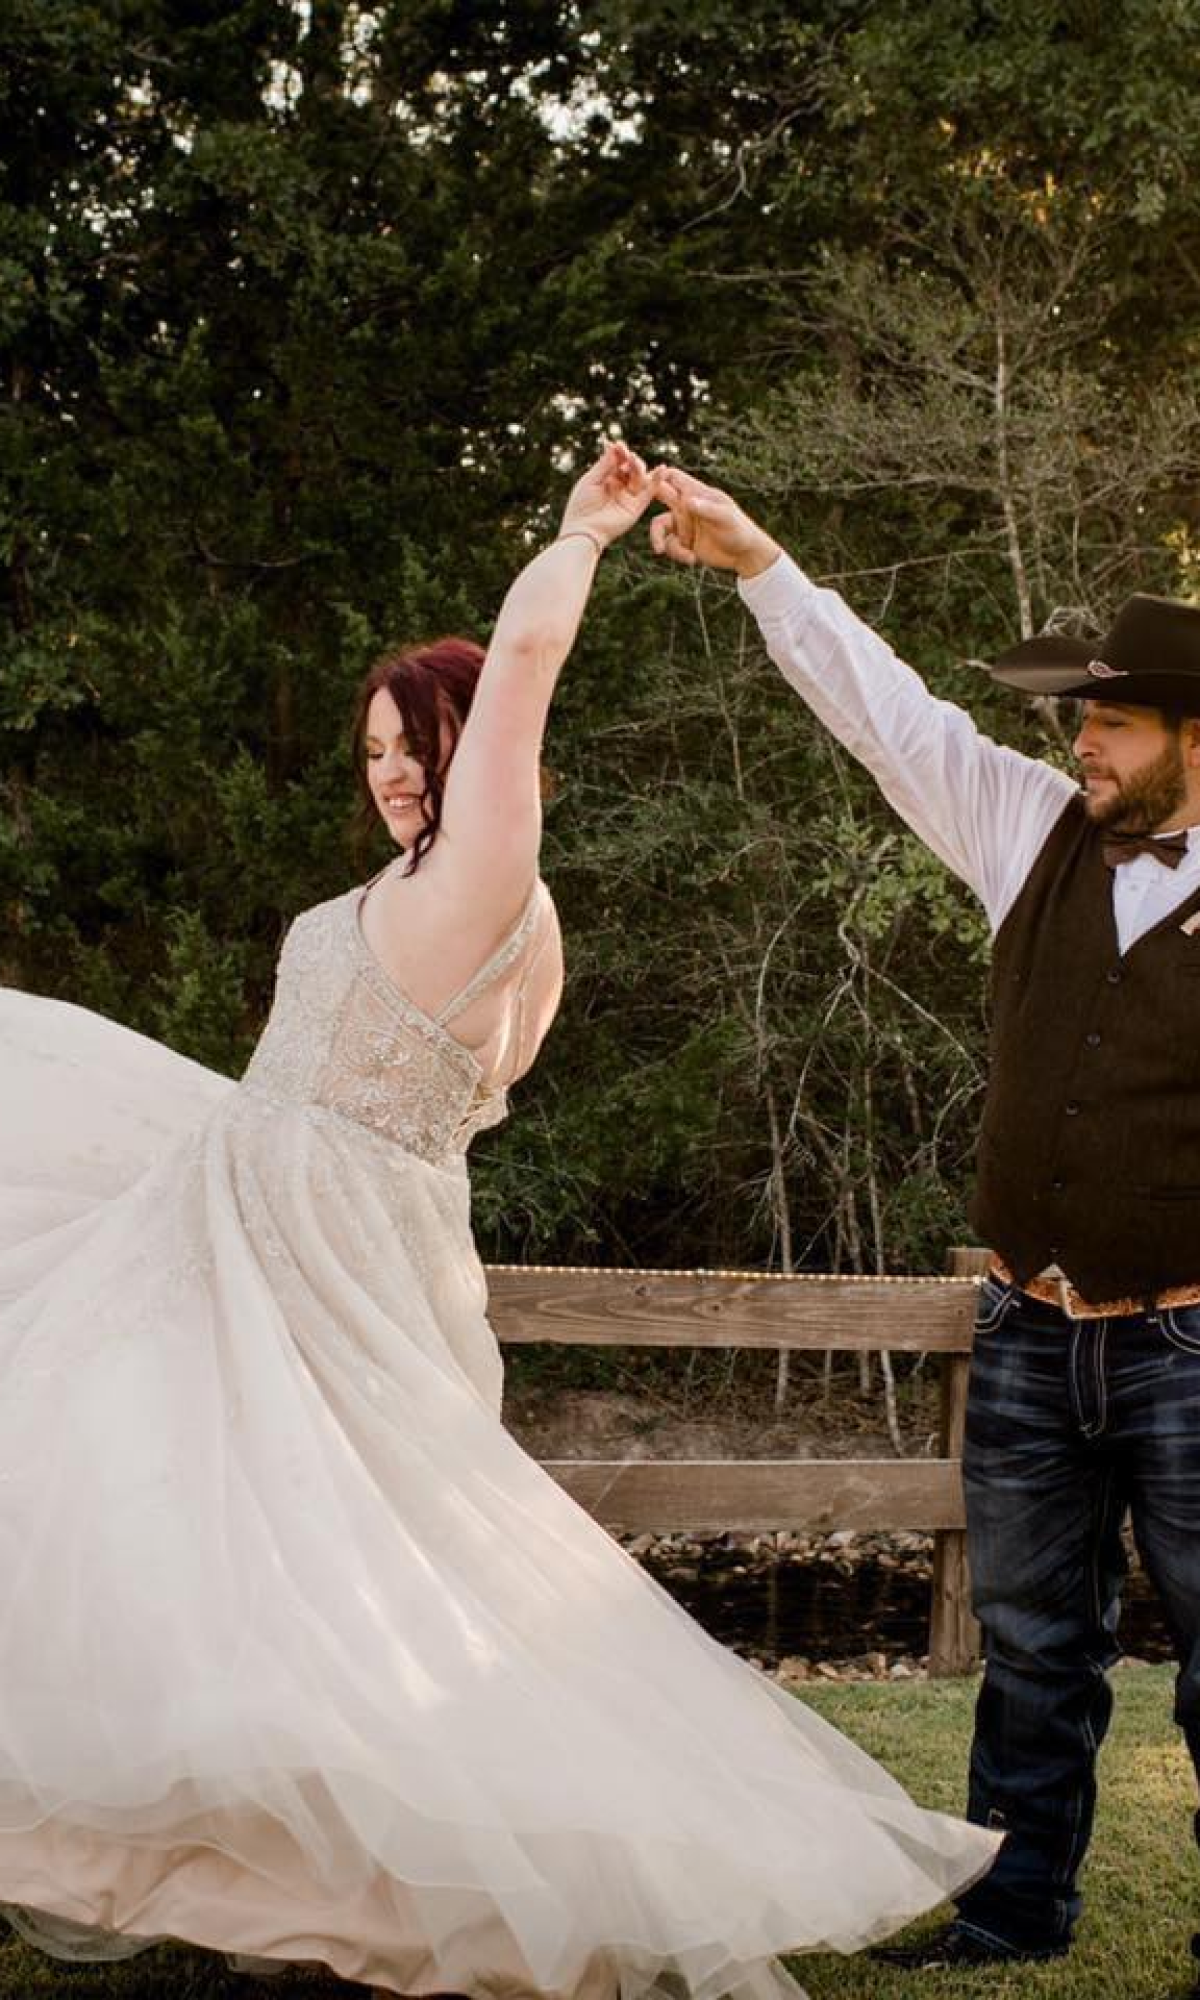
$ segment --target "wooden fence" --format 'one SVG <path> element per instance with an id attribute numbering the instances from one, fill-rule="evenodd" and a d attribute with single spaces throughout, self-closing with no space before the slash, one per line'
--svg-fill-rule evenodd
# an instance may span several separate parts
<path id="1" fill-rule="evenodd" d="M 929 1649 L 931 1674 L 964 1674 L 978 1658 L 978 1631 L 970 1611 L 960 1464 L 976 1291 L 982 1252 L 955 1251 L 948 1277 L 887 1278 L 492 1266 L 488 1272 L 492 1320 L 501 1341 L 661 1346 L 914 1351 L 936 1355 L 942 1367 L 939 1457 L 834 1460 L 624 1461 L 564 1460 L 547 1462 L 546 1470 L 604 1525 L 626 1532 L 718 1529 L 734 1533 L 785 1529 L 933 1531 L 934 1557 Z"/>

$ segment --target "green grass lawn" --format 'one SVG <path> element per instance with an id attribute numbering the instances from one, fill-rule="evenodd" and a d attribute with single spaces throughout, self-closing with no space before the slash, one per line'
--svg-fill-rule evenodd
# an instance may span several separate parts
<path id="1" fill-rule="evenodd" d="M 902 1995 L 941 2000 L 1013 2000 L 1169 2000 L 1192 1991 L 1192 1969 L 1187 1947 L 1192 1930 L 1200 1927 L 1200 1863 L 1191 1837 L 1196 1785 L 1182 1739 L 1171 1719 L 1173 1669 L 1130 1664 L 1115 1673 L 1116 1710 L 1100 1763 L 1100 1799 L 1095 1834 L 1084 1877 L 1085 1912 L 1071 1956 L 1049 1964 L 961 1974 L 902 1974 L 859 1959 L 812 1957 L 792 1962 L 813 2000 L 899 2000 Z M 891 1769 L 922 1803 L 953 1812 L 962 1809 L 975 1684 L 943 1681 L 913 1684 L 829 1684 L 812 1705 Z"/>
<path id="2" fill-rule="evenodd" d="M 1067 1961 L 999 1973 L 898 1975 L 861 1958 L 811 1957 L 793 1963 L 812 2000 L 899 2000 L 902 1995 L 918 2000 L 1013 2000 L 1170 2000 L 1191 1990 L 1187 1938 L 1200 1919 L 1200 1874 L 1190 1836 L 1194 1789 L 1190 1766 L 1171 1718 L 1171 1672 L 1164 1667 L 1131 1666 L 1116 1673 L 1117 1715 L 1102 1758 L 1100 1814 L 1086 1878 L 1087 1910 L 1075 1950 Z M 828 1684 L 804 1698 L 895 1772 L 921 1802 L 955 1812 L 961 1805 L 975 1683 Z M 45 1995 L 81 2000 L 266 2000 L 272 1993 L 321 2000 L 363 1992 L 317 1973 L 291 1972 L 269 1983 L 233 1978 L 216 1957 L 181 1947 L 163 1947 L 117 1967 L 62 1968 L 13 1940 L 0 1947 L 0 2000 L 42 2000 Z"/>

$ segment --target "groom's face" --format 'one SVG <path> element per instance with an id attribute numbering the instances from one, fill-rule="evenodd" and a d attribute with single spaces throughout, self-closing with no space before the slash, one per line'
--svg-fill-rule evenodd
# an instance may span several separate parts
<path id="1" fill-rule="evenodd" d="M 1136 833 L 1164 828 L 1183 808 L 1188 794 L 1188 777 L 1182 735 L 1191 725 L 1167 721 L 1156 708 L 1088 701 L 1083 704 L 1080 726 L 1073 745 L 1080 767 L 1088 816 L 1097 825 Z"/>

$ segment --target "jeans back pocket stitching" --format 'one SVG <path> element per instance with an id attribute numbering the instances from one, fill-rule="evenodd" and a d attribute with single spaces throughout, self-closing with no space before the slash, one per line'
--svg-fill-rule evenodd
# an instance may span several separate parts
<path id="1" fill-rule="evenodd" d="M 988 1334 L 995 1330 L 1007 1315 L 1015 1295 L 1011 1286 L 1003 1286 L 993 1306 L 989 1309 L 985 1307 L 984 1301 L 987 1296 L 986 1284 L 990 1281 L 985 1281 L 985 1286 L 981 1290 L 975 1325 L 976 1336 Z"/>
<path id="2" fill-rule="evenodd" d="M 1200 1333 L 1189 1335 L 1176 1324 L 1176 1312 L 1170 1308 L 1161 1308 L 1158 1321 L 1167 1340 L 1180 1351 L 1200 1356 Z"/>

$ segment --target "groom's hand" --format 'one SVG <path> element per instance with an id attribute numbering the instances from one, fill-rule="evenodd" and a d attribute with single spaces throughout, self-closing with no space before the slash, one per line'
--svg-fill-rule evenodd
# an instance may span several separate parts
<path id="1" fill-rule="evenodd" d="M 649 524 L 653 552 L 689 566 L 699 563 L 736 571 L 740 577 L 749 578 L 761 573 L 779 557 L 780 547 L 726 493 L 679 470 L 660 466 L 649 476 L 653 495 L 666 509 Z"/>

